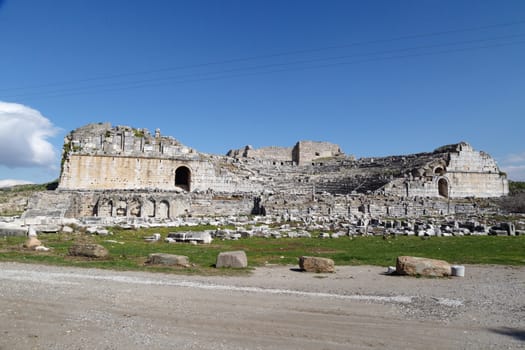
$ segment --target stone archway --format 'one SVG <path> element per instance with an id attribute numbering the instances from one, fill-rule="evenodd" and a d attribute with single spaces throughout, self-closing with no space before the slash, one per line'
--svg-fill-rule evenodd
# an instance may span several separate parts
<path id="1" fill-rule="evenodd" d="M 443 167 L 442 167 L 439 166 L 434 169 L 434 174 L 439 175 L 444 175 L 445 173 L 445 171 Z"/>
<path id="2" fill-rule="evenodd" d="M 448 198 L 449 198 L 449 184 L 446 178 L 440 178 L 438 181 L 438 194 L 443 197 Z"/>
<path id="3" fill-rule="evenodd" d="M 170 216 L 170 206 L 168 201 L 164 200 L 163 200 L 159 202 L 158 213 L 157 218 L 162 219 L 168 219 Z"/>
<path id="4" fill-rule="evenodd" d="M 128 207 L 127 203 L 125 199 L 121 199 L 119 200 L 118 200 L 115 206 L 116 208 L 115 214 L 119 217 L 124 217 L 128 215 Z"/>
<path id="5" fill-rule="evenodd" d="M 176 169 L 175 176 L 175 186 L 183 189 L 187 191 L 190 191 L 191 178 L 191 172 L 189 168 L 185 166 L 181 166 Z"/>
<path id="6" fill-rule="evenodd" d="M 129 216 L 140 217 L 141 215 L 141 208 L 142 206 L 140 201 L 136 198 L 135 198 L 130 201 L 128 206 L 129 208 L 128 214 Z"/>
<path id="7" fill-rule="evenodd" d="M 101 217 L 109 217 L 113 216 L 113 201 L 109 199 L 103 198 L 98 201 L 98 202 L 96 206 L 96 216 Z"/>
<path id="8" fill-rule="evenodd" d="M 151 217 L 151 218 L 155 217 L 156 213 L 156 203 L 154 199 L 147 199 L 144 201 L 143 210 L 143 215 L 146 217 Z"/>

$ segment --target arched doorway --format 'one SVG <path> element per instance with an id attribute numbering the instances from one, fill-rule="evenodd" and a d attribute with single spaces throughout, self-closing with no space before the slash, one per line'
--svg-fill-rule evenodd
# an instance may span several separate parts
<path id="1" fill-rule="evenodd" d="M 160 201 L 159 205 L 157 218 L 162 219 L 166 219 L 170 217 L 170 206 L 168 202 L 169 201 L 163 200 L 161 201 Z"/>
<path id="2" fill-rule="evenodd" d="M 448 182 L 445 178 L 441 178 L 438 182 L 438 192 L 440 196 L 447 198 L 449 197 L 449 187 Z"/>
<path id="3" fill-rule="evenodd" d="M 111 217 L 113 214 L 113 201 L 105 198 L 99 200 L 96 206 L 96 216 L 103 217 Z"/>
<path id="4" fill-rule="evenodd" d="M 444 175 L 445 171 L 442 167 L 436 167 L 434 171 L 435 174 L 438 175 Z"/>
<path id="5" fill-rule="evenodd" d="M 185 166 L 181 166 L 176 169 L 175 176 L 175 186 L 183 189 L 190 192 L 191 173 L 190 169 Z"/>
<path id="6" fill-rule="evenodd" d="M 128 212 L 128 208 L 127 203 L 124 199 L 120 199 L 122 200 L 117 201 L 116 208 L 116 216 L 120 217 L 127 216 Z"/>
<path id="7" fill-rule="evenodd" d="M 154 199 L 146 199 L 144 203 L 143 208 L 144 216 L 147 217 L 155 217 L 156 211 L 155 212 L 155 207 L 156 203 Z"/>

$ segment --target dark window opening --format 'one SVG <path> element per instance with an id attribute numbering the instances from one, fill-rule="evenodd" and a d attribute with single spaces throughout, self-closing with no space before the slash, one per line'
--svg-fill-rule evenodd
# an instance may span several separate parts
<path id="1" fill-rule="evenodd" d="M 187 191 L 190 191 L 190 186 L 191 174 L 190 169 L 184 166 L 182 166 L 176 169 L 175 178 L 175 186 L 183 189 Z"/>
<path id="2" fill-rule="evenodd" d="M 447 198 L 449 197 L 449 193 L 448 182 L 446 179 L 440 179 L 438 182 L 438 192 L 440 196 Z"/>

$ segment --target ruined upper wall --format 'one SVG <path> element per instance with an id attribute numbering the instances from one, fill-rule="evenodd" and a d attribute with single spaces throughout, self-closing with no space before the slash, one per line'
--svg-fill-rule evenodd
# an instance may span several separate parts
<path id="1" fill-rule="evenodd" d="M 158 130 L 152 136 L 147 129 L 138 129 L 122 126 L 112 127 L 108 124 L 91 124 L 74 131 L 66 137 L 59 190 L 136 190 L 159 191 L 209 191 L 231 193 L 303 193 L 328 192 L 333 194 L 366 193 L 376 193 L 408 197 L 492 197 L 505 195 L 509 192 L 506 176 L 500 172 L 495 161 L 487 153 L 475 151 L 466 143 L 443 146 L 434 151 L 409 155 L 355 159 L 344 154 L 338 145 L 326 142 L 300 141 L 293 148 L 271 147 L 256 149 L 249 147 L 228 152 L 228 156 L 217 156 L 203 154 L 183 145 L 174 138 L 161 136 Z"/>
<path id="2" fill-rule="evenodd" d="M 430 154 L 426 163 L 412 169 L 408 176 L 391 181 L 382 189 L 383 193 L 411 197 L 419 196 L 424 197 L 434 197 L 439 196 L 447 198 L 457 198 L 472 197 L 483 198 L 504 196 L 508 194 L 508 181 L 505 174 L 501 172 L 495 160 L 485 152 L 474 150 L 466 141 L 456 144 L 440 147 Z"/>
<path id="3" fill-rule="evenodd" d="M 293 159 L 298 165 L 302 165 L 322 158 L 327 158 L 339 156 L 343 156 L 344 154 L 341 149 L 337 144 L 327 142 L 309 141 L 299 141 L 294 148 L 294 154 Z"/>
<path id="4" fill-rule="evenodd" d="M 228 151 L 227 156 L 232 157 L 237 159 L 246 158 L 261 159 L 274 161 L 281 162 L 292 162 L 292 153 L 293 149 L 290 147 L 281 147 L 273 146 L 256 149 L 249 145 L 248 145 L 243 148 L 235 150 Z"/>
<path id="5" fill-rule="evenodd" d="M 90 124 L 80 128 L 76 129 L 66 136 L 64 142 L 64 156 L 71 154 L 110 155 L 120 155 L 142 157 L 178 158 L 193 159 L 198 159 L 198 152 L 182 144 L 177 140 L 172 137 L 161 136 L 158 128 L 153 135 L 146 129 L 140 129 L 127 126 L 117 126 L 113 127 L 108 123 L 98 123 L 96 124 Z"/>
<path id="6" fill-rule="evenodd" d="M 291 164 L 302 165 L 310 163 L 319 159 L 337 157 L 344 157 L 344 154 L 339 145 L 328 142 L 310 141 L 299 141 L 293 148 L 289 147 L 279 147 L 273 146 L 256 149 L 248 145 L 240 149 L 228 151 L 227 156 L 239 159 L 245 158 L 270 160 L 280 162 L 293 163 Z"/>

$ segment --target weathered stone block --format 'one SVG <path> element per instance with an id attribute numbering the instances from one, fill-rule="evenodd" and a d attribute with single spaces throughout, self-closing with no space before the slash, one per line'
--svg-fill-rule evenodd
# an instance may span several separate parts
<path id="1" fill-rule="evenodd" d="M 162 253 L 153 253 L 148 255 L 148 259 L 145 263 L 152 264 L 172 266 L 178 266 L 189 267 L 189 258 L 186 256 L 170 254 Z"/>
<path id="2" fill-rule="evenodd" d="M 73 244 L 69 249 L 68 254 L 72 256 L 81 256 L 95 258 L 103 258 L 108 256 L 109 254 L 108 250 L 104 247 L 100 245 L 96 244 Z"/>
<path id="3" fill-rule="evenodd" d="M 216 267 L 219 268 L 223 267 L 240 268 L 247 268 L 248 264 L 246 253 L 243 251 L 231 251 L 227 252 L 222 252 L 218 254 L 216 262 Z"/>
<path id="4" fill-rule="evenodd" d="M 299 263 L 300 269 L 307 272 L 326 273 L 334 273 L 335 269 L 334 261 L 332 259 L 319 257 L 305 256 L 301 256 L 299 259 Z"/>
<path id="5" fill-rule="evenodd" d="M 442 260 L 422 258 L 423 257 L 400 256 L 397 258 L 396 269 L 397 274 L 404 275 L 417 276 L 438 277 L 451 276 L 451 265 L 447 262 Z"/>
<path id="6" fill-rule="evenodd" d="M 74 231 L 74 229 L 72 227 L 68 226 L 63 226 L 61 231 L 64 233 L 73 233 Z"/>

